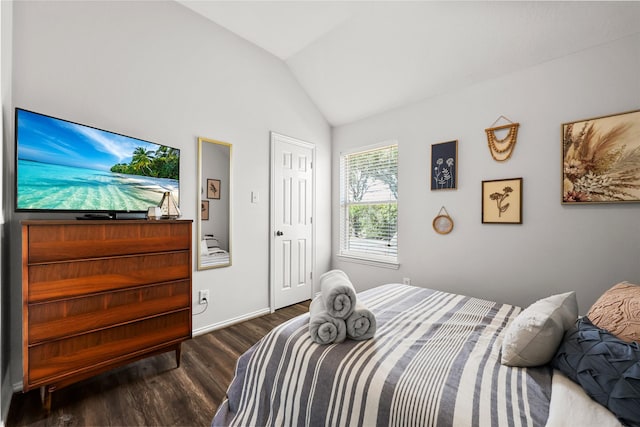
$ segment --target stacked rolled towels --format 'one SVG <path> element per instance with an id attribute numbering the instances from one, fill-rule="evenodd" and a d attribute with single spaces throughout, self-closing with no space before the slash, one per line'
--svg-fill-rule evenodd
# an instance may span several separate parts
<path id="1" fill-rule="evenodd" d="M 361 302 L 357 301 L 354 311 L 348 316 L 345 322 L 346 324 L 347 337 L 354 340 L 366 340 L 371 338 L 375 335 L 376 327 L 376 319 L 372 312 Z"/>
<path id="2" fill-rule="evenodd" d="M 332 270 L 320 276 L 320 283 L 321 293 L 312 302 L 309 309 L 310 315 L 309 331 L 313 341 L 320 344 L 340 343 L 347 338 L 355 340 L 364 340 L 372 338 L 375 334 L 376 328 L 376 319 L 372 312 L 361 302 L 357 298 L 355 290 L 346 273 L 340 270 Z"/>
<path id="3" fill-rule="evenodd" d="M 311 303 L 309 309 L 310 316 L 309 331 L 314 342 L 321 344 L 339 343 L 344 341 L 346 337 L 346 325 L 345 320 L 333 317 L 326 311 L 323 299 L 318 296 Z"/>

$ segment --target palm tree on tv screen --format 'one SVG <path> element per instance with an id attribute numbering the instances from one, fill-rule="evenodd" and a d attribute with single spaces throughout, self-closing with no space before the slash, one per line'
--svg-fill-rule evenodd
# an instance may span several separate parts
<path id="1" fill-rule="evenodd" d="M 152 165 L 155 152 L 151 150 L 147 150 L 142 147 L 137 147 L 134 151 L 132 160 L 131 165 L 135 171 L 139 174 L 144 175 L 148 175 L 153 176 L 151 166 Z"/>

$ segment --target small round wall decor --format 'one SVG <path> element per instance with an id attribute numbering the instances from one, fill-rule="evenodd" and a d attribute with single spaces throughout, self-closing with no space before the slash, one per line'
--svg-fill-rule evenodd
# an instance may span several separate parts
<path id="1" fill-rule="evenodd" d="M 439 212 L 439 213 L 434 219 L 432 224 L 435 231 L 440 234 L 447 234 L 451 232 L 453 228 L 454 224 L 453 220 L 449 215 L 444 206 L 443 206 Z"/>

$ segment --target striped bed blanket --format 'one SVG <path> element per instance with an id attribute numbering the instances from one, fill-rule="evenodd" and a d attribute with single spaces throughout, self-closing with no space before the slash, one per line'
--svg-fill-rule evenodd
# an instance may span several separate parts
<path id="1" fill-rule="evenodd" d="M 311 341 L 308 328 L 308 313 L 278 326 L 238 359 L 235 376 L 212 422 L 212 426 L 377 426 L 543 426 L 547 420 L 551 389 L 552 372 L 549 367 L 531 368 L 512 368 L 500 364 L 501 334 L 510 321 L 521 311 L 519 307 L 428 289 L 399 284 L 389 284 L 362 292 L 358 296 L 376 316 L 378 328 L 374 338 L 366 341 L 348 341 L 332 345 L 320 345 Z"/>

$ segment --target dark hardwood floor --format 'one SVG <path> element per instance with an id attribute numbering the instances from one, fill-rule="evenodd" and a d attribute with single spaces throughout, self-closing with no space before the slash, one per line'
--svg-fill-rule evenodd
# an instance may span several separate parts
<path id="1" fill-rule="evenodd" d="M 52 410 L 48 417 L 42 409 L 39 390 L 14 394 L 5 426 L 58 426 L 62 427 L 83 426 L 209 426 L 218 406 L 225 397 L 226 390 L 233 377 L 237 358 L 271 329 L 289 319 L 308 311 L 309 301 L 278 310 L 274 313 L 234 325 L 196 337 L 183 344 L 181 366 L 177 368 L 173 352 L 151 357 L 61 389 L 53 393 Z"/>

